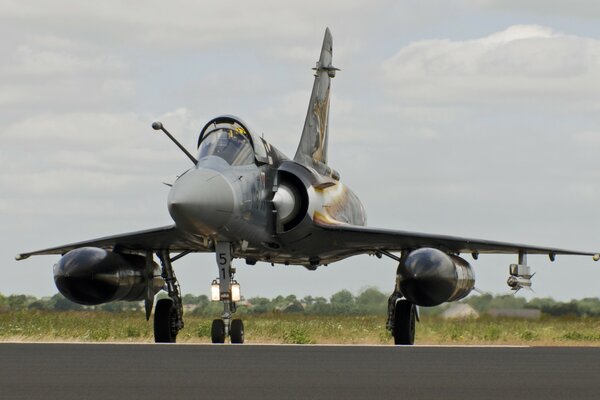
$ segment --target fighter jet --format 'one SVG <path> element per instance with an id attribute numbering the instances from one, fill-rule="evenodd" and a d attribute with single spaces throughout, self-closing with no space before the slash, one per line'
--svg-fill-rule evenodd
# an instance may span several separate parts
<path id="1" fill-rule="evenodd" d="M 394 289 L 389 299 L 387 325 L 395 344 L 410 345 L 414 343 L 418 306 L 428 307 L 462 299 L 474 289 L 475 279 L 472 267 L 460 254 L 469 254 L 476 260 L 482 253 L 508 253 L 517 255 L 515 264 L 510 264 L 508 284 L 514 291 L 531 286 L 532 271 L 527 262 L 527 254 L 545 254 L 553 261 L 557 255 L 587 255 L 597 261 L 600 257 L 598 253 L 423 233 L 367 227 L 365 210 L 358 197 L 341 182 L 339 173 L 328 164 L 328 129 L 331 81 L 339 70 L 332 65 L 332 36 L 327 28 L 314 75 L 314 83 L 299 144 L 292 160 L 260 136 L 239 118 L 229 115 L 219 116 L 211 120 L 200 130 L 196 155 L 189 153 L 159 121 L 152 124 L 153 129 L 163 131 L 194 164 L 174 182 L 168 194 L 168 210 L 175 223 L 169 226 L 89 240 L 17 255 L 17 261 L 35 255 L 56 254 L 63 255 L 53 268 L 55 283 L 60 293 L 76 303 L 91 305 L 120 300 L 145 302 L 147 321 L 154 306 L 154 334 L 156 342 L 175 342 L 177 334 L 184 326 L 181 294 L 172 263 L 193 252 L 215 252 L 218 277 L 211 284 L 211 300 L 223 302 L 223 314 L 212 322 L 212 343 L 244 343 L 244 326 L 242 320 L 233 318 L 240 295 L 240 287 L 234 276 L 233 259 L 243 259 L 250 265 L 260 262 L 303 266 L 312 270 L 362 253 L 389 258 L 398 264 Z"/>

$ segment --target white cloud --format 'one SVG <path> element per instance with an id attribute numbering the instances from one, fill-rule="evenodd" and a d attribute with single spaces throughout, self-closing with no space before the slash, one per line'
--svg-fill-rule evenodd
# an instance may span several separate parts
<path id="1" fill-rule="evenodd" d="M 573 134 L 573 138 L 576 143 L 589 149 L 593 151 L 600 151 L 600 131 L 584 131 L 582 132 L 578 132 Z M 600 168 L 597 170 L 600 175 Z"/>
<path id="2" fill-rule="evenodd" d="M 406 46 L 382 65 L 391 96 L 413 102 L 478 105 L 483 104 L 498 104 L 511 105 L 526 103 L 533 107 L 539 104 L 570 108 L 574 106 L 600 107 L 600 40 L 563 34 L 544 27 L 532 25 L 514 25 L 505 30 L 478 39 L 459 41 L 441 39 L 417 41 Z"/>
<path id="3" fill-rule="evenodd" d="M 64 113 L 59 114 L 40 114 L 17 122 L 9 126 L 3 133 L 7 138 L 20 140 L 24 143 L 41 142 L 46 146 L 56 147 L 67 146 L 72 150 L 77 146 L 95 147 L 105 144 L 114 145 L 116 140 L 130 144 L 135 142 L 132 135 L 123 134 L 124 130 L 140 132 L 143 127 L 140 116 L 132 113 L 117 114 L 103 113 Z"/>
<path id="4" fill-rule="evenodd" d="M 189 166 L 184 155 L 162 135 L 151 129 L 150 125 L 155 118 L 149 115 L 138 115 L 134 113 L 111 114 L 107 113 L 70 113 L 66 114 L 45 114 L 31 117 L 11 125 L 2 133 L 3 149 L 0 154 L 4 166 L 0 174 L 0 192 L 9 197 L 16 207 L 21 199 L 33 196 L 43 196 L 47 199 L 64 197 L 71 198 L 75 192 L 77 197 L 103 198 L 109 193 L 140 193 L 145 185 L 160 184 L 161 181 L 172 182 L 177 174 Z M 195 125 L 194 116 L 184 109 L 164 114 L 161 119 L 172 129 L 179 130 L 191 123 Z M 102 201 L 90 200 L 99 207 Z M 184 142 L 192 152 L 193 147 Z"/>
<path id="5" fill-rule="evenodd" d="M 168 2 L 154 0 L 145 2 L 143 6 L 134 3 L 111 0 L 95 4 L 75 3 L 65 0 L 32 4 L 4 0 L 2 19 L 27 21 L 30 30 L 43 29 L 60 26 L 64 30 L 78 33 L 88 39 L 100 36 L 104 42 L 116 44 L 125 37 L 129 42 L 146 47 L 170 51 L 175 49 L 189 51 L 193 49 L 212 47 L 228 43 L 245 43 L 266 40 L 272 41 L 311 36 L 316 29 L 320 31 L 340 16 L 358 10 L 369 12 L 373 4 L 364 0 L 332 0 L 325 5 L 319 0 L 288 2 L 284 7 L 278 0 L 262 0 L 250 2 L 241 2 L 229 0 L 219 1 L 204 1 L 180 0 Z M 361 15 L 355 12 L 352 18 L 359 23 Z"/>
<path id="6" fill-rule="evenodd" d="M 71 76 L 74 74 L 115 74 L 122 75 L 126 70 L 126 65 L 121 61 L 112 56 L 87 55 L 87 57 L 66 51 L 61 51 L 33 48 L 27 45 L 21 45 L 17 47 L 11 63 L 4 67 L 2 73 L 11 76 L 17 76 L 21 75 L 30 76 L 32 75 L 45 77 L 54 76 Z"/>
<path id="7" fill-rule="evenodd" d="M 573 0 L 569 1 L 557 0 L 462 0 L 463 3 L 469 6 L 481 7 L 481 8 L 523 13 L 530 13 L 537 16 L 542 15 L 554 15 L 562 17 L 597 18 L 600 14 L 600 4 L 595 0 Z"/>

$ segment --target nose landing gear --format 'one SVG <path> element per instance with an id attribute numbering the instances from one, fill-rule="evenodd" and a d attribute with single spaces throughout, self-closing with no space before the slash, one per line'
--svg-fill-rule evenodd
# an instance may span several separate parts
<path id="1" fill-rule="evenodd" d="M 220 242 L 215 245 L 217 263 L 219 268 L 219 278 L 214 280 L 211 290 L 211 300 L 216 301 L 221 301 L 224 307 L 221 319 L 213 320 L 211 331 L 212 343 L 224 343 L 228 337 L 233 344 L 244 344 L 244 325 L 241 319 L 232 319 L 232 314 L 236 313 L 236 302 L 240 300 L 240 286 L 234 278 L 235 270 L 231 265 L 232 257 L 231 242 Z M 183 306 L 179 286 L 172 267 L 172 262 L 189 252 L 185 252 L 171 259 L 168 249 L 157 253 L 162 265 L 162 276 L 165 282 L 166 293 L 162 292 L 164 296 L 156 302 L 154 317 L 154 325 L 155 343 L 175 343 L 178 332 L 184 327 L 183 316 Z"/>
<path id="2" fill-rule="evenodd" d="M 232 314 L 236 313 L 236 302 L 240 300 L 240 288 L 238 283 L 234 279 L 235 269 L 231 266 L 232 256 L 231 243 L 227 242 L 218 242 L 215 246 L 216 256 L 219 272 L 219 279 L 214 280 L 211 289 L 211 299 L 214 301 L 221 301 L 224 307 L 221 319 L 216 319 L 212 321 L 211 336 L 213 343 L 225 343 L 226 337 L 230 338 L 231 343 L 238 344 L 244 343 L 244 326 L 241 319 L 232 319 Z"/>

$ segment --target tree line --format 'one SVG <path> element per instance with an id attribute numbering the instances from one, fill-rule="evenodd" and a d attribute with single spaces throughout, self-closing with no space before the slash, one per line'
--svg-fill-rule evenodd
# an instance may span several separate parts
<path id="1" fill-rule="evenodd" d="M 294 295 L 278 296 L 273 298 L 259 297 L 248 298 L 238 303 L 238 313 L 243 314 L 296 313 L 311 315 L 386 315 L 388 295 L 375 288 L 366 288 L 356 295 L 347 290 L 341 290 L 328 298 L 308 296 L 300 298 Z M 529 300 L 519 296 L 482 294 L 470 296 L 460 302 L 470 305 L 482 315 L 492 310 L 519 309 L 539 309 L 544 315 L 559 316 L 600 317 L 600 298 L 587 298 L 565 302 L 557 301 L 551 298 L 536 298 Z M 67 311 L 96 310 L 109 312 L 138 311 L 143 310 L 143 302 L 115 302 L 94 306 L 83 306 L 69 301 L 60 294 L 49 297 L 39 298 L 27 295 L 16 295 L 4 296 L 0 294 L 0 312 L 31 310 Z M 182 298 L 186 312 L 197 315 L 208 316 L 220 315 L 223 306 L 218 302 L 211 302 L 206 295 L 185 294 Z M 437 307 L 420 307 L 422 315 L 437 315 L 452 305 L 444 304 Z"/>

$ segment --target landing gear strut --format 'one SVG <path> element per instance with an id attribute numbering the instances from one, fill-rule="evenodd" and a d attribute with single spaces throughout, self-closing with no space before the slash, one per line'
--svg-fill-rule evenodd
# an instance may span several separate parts
<path id="1" fill-rule="evenodd" d="M 162 276 L 165 281 L 167 292 L 170 298 L 160 299 L 156 304 L 154 318 L 154 334 L 156 343 L 175 343 L 178 332 L 184 327 L 183 316 L 183 306 L 179 286 L 172 267 L 169 252 L 166 250 L 156 254 L 160 260 L 162 269 Z"/>
<path id="2" fill-rule="evenodd" d="M 214 291 L 218 287 L 218 296 L 213 292 L 212 299 L 223 303 L 223 313 L 220 319 L 213 320 L 211 331 L 212 343 L 224 343 L 227 337 L 230 337 L 231 343 L 244 344 L 244 327 L 241 319 L 232 319 L 232 314 L 236 312 L 236 301 L 239 301 L 239 286 L 234 279 L 235 269 L 231 266 L 232 256 L 231 242 L 217 242 L 215 246 L 216 256 L 219 272 L 219 279 L 213 282 Z"/>

